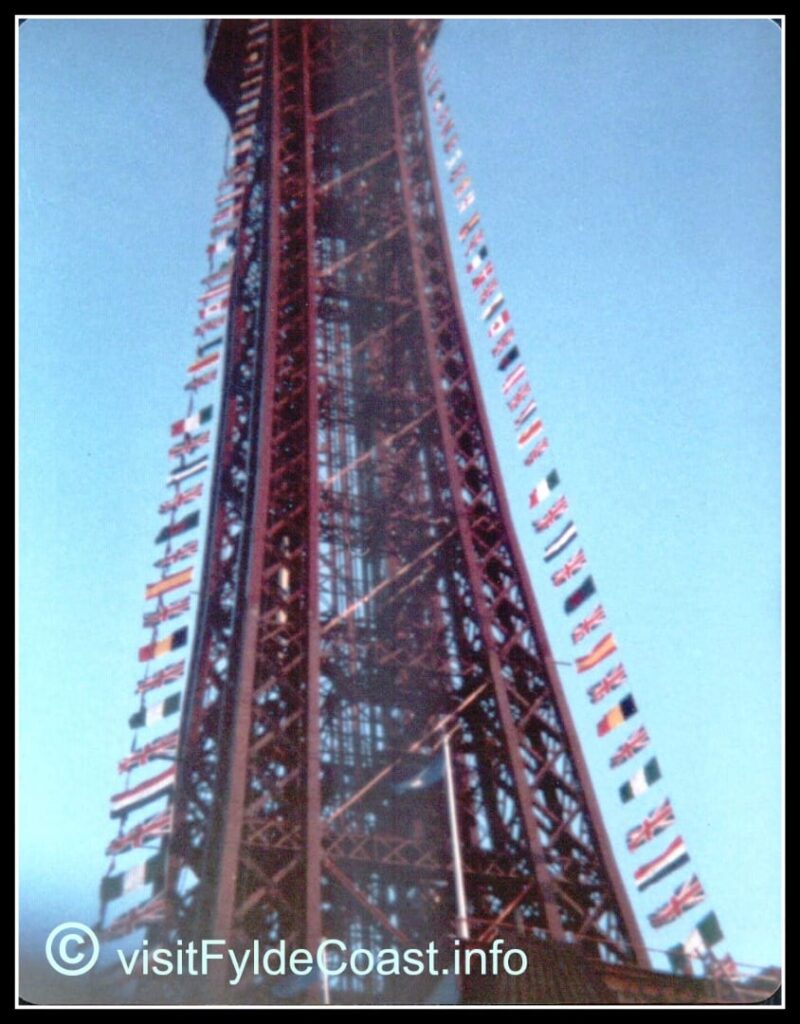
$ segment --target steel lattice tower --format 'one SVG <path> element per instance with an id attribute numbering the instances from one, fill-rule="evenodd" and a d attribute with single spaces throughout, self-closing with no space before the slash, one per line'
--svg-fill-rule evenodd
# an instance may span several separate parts
<path id="1" fill-rule="evenodd" d="M 456 934 L 456 911 L 444 785 L 409 792 L 401 780 L 431 764 L 445 728 L 450 731 L 470 941 L 480 944 L 499 934 L 568 943 L 587 956 L 611 963 L 647 965 L 641 938 L 617 871 L 511 520 L 457 296 L 426 120 L 420 64 L 436 33 L 435 21 L 273 21 L 265 28 L 260 105 L 236 248 L 212 508 L 192 669 L 184 706 L 180 766 L 167 885 L 174 895 L 174 933 L 315 948 L 322 938 L 336 936 L 351 946 L 424 945 Z M 207 25 L 207 84 L 232 121 L 247 60 L 248 22 L 233 19 Z M 376 979 L 363 979 L 364 991 L 379 999 Z"/>

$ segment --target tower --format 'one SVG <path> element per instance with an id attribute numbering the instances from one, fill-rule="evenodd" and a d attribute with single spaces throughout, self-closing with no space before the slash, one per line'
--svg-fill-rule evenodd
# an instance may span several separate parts
<path id="1" fill-rule="evenodd" d="M 479 947 L 501 936 L 560 942 L 607 963 L 646 965 L 641 939 L 612 857 L 537 606 L 513 531 L 456 293 L 428 138 L 421 64 L 438 28 L 434 22 L 236 21 L 207 25 L 207 85 L 232 122 L 232 181 L 236 219 L 218 443 L 200 609 L 185 696 L 166 883 L 173 904 L 169 927 L 178 937 L 212 936 L 242 947 L 254 941 L 315 949 L 327 938 L 349 948 L 421 947 L 461 940 Z M 386 996 L 391 980 L 343 974 L 335 983 L 337 999 Z M 269 979 L 253 979 L 253 1000 L 270 998 Z"/>

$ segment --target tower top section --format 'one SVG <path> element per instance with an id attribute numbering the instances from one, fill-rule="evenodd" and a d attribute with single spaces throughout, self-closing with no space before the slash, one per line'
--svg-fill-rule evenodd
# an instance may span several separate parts
<path id="1" fill-rule="evenodd" d="M 239 81 L 233 70 L 242 68 L 248 37 L 248 27 L 254 23 L 252 19 L 238 18 L 234 19 L 208 19 L 205 24 L 204 50 L 205 58 L 205 84 L 211 94 L 221 107 L 232 125 L 239 93 Z M 407 19 L 406 23 L 413 35 L 420 60 L 424 60 L 433 45 L 442 19 Z"/>

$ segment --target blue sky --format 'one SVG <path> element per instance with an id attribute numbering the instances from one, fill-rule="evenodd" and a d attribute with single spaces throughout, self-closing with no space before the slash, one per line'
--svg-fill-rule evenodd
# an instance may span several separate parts
<path id="1" fill-rule="evenodd" d="M 465 310 L 515 521 L 556 657 L 567 663 L 575 656 L 561 588 L 554 588 L 527 510 L 527 493 L 544 473 L 556 468 L 641 714 L 601 741 L 594 724 L 608 705 L 589 704 L 585 679 L 568 666 L 561 673 L 606 823 L 648 945 L 659 949 L 683 940 L 706 910 L 715 909 L 726 937 L 719 949 L 757 967 L 780 962 L 781 661 L 780 530 L 780 32 L 767 18 L 758 20 L 448 21 L 434 53 L 473 182 L 486 235 L 550 442 L 548 458 L 524 468 L 454 233 L 462 221 L 445 184 L 442 193 Z M 152 580 L 171 422 L 185 413 L 184 371 L 194 352 L 193 327 L 214 200 L 224 161 L 226 122 L 203 88 L 202 27 L 198 21 L 31 20 L 20 31 L 20 521 L 20 896 L 23 943 L 35 961 L 49 928 L 63 920 L 95 921 L 104 847 L 113 834 L 107 799 L 118 787 L 115 762 L 128 750 L 138 647 L 149 638 L 141 627 L 144 585 Z M 633 856 L 624 848 L 624 832 L 670 795 L 692 864 L 641 897 L 632 892 L 632 870 L 662 849 L 656 841 Z M 608 756 L 636 724 L 646 724 L 664 777 L 650 793 L 622 806 L 616 789 L 644 758 L 611 772 Z M 656 933 L 644 919 L 693 870 L 708 893 L 704 906 Z"/>

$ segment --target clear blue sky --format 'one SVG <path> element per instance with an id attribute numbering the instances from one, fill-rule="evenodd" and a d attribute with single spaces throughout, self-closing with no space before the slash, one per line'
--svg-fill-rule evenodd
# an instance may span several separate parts
<path id="1" fill-rule="evenodd" d="M 780 661 L 780 32 L 766 20 L 449 21 L 441 31 L 435 54 L 477 195 L 479 209 L 551 445 L 548 459 L 524 468 L 474 299 L 464 292 L 464 305 L 512 507 L 556 657 L 575 657 L 567 618 L 527 512 L 527 491 L 556 466 L 641 715 L 602 741 L 594 733 L 600 709 L 587 701 L 588 679 L 565 667 L 562 675 L 607 825 L 648 944 L 659 949 L 683 940 L 706 910 L 715 909 L 726 937 L 719 949 L 757 966 L 780 963 L 781 666 Z M 23 944 L 36 959 L 49 928 L 64 920 L 95 921 L 104 847 L 115 832 L 107 802 L 119 783 L 115 763 L 129 748 L 138 647 L 149 638 L 141 626 L 144 584 L 152 580 L 171 422 L 185 413 L 184 372 L 194 350 L 192 331 L 225 142 L 225 120 L 203 88 L 202 27 L 199 21 L 31 20 L 20 31 L 20 826 L 20 896 Z M 661 850 L 657 841 L 632 856 L 624 847 L 624 832 L 670 795 L 692 865 L 638 897 L 631 882 L 634 868 Z M 643 758 L 611 772 L 609 753 L 639 723 L 646 725 L 664 777 L 651 792 L 623 807 L 616 789 Z M 645 919 L 694 870 L 708 892 L 705 905 L 655 933 Z M 452 233 L 461 222 L 445 186 L 445 208 Z"/>

